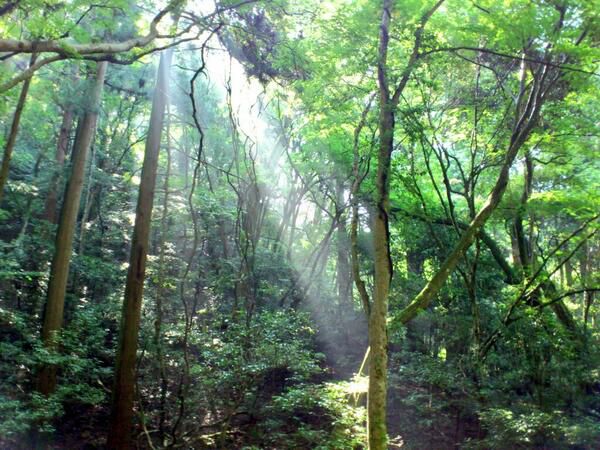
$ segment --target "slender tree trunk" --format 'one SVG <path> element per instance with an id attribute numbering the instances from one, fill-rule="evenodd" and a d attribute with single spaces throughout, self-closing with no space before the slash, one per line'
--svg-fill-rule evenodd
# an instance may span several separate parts
<path id="1" fill-rule="evenodd" d="M 289 234 L 288 239 L 286 256 L 288 260 L 292 260 L 293 244 L 295 237 L 296 229 L 296 225 L 301 205 L 301 201 L 298 201 L 294 210 L 292 216 L 289 228 Z"/>
<path id="2" fill-rule="evenodd" d="M 13 118 L 6 145 L 4 149 L 3 159 L 0 168 L 0 204 L 1 204 L 6 183 L 8 179 L 10 163 L 12 156 L 18 133 L 21 116 L 25 105 L 32 77 L 28 77 L 23 83 Z M 36 57 L 35 53 L 31 55 L 30 63 L 30 67 L 35 63 Z"/>
<path id="3" fill-rule="evenodd" d="M 350 194 L 351 206 L 350 238 L 352 278 L 360 296 L 361 304 L 368 320 L 370 313 L 370 298 L 365 284 L 360 275 L 360 268 L 358 250 L 359 207 L 359 203 L 358 196 L 361 183 L 360 164 L 360 135 L 363 128 L 365 126 L 368 114 L 375 96 L 373 94 L 362 113 L 359 123 L 354 132 L 353 155 L 353 162 L 352 171 L 353 181 Z"/>
<path id="4" fill-rule="evenodd" d="M 24 292 L 26 292 L 27 304 L 27 312 L 32 317 L 38 314 L 38 310 L 40 298 L 40 276 L 34 276 L 25 286 Z M 15 247 L 20 247 L 25 237 L 28 234 L 31 217 L 34 215 L 33 211 L 33 195 L 28 199 L 22 226 L 18 236 L 15 242 Z M 30 272 L 39 272 L 41 263 L 39 254 L 33 254 L 29 253 L 27 258 L 23 265 L 23 269 Z M 39 151 L 33 171 L 34 180 L 38 180 L 40 165 L 43 158 L 43 151 Z"/>
<path id="5" fill-rule="evenodd" d="M 168 49 L 161 56 L 153 102 L 142 170 L 131 249 L 129 267 L 126 282 L 116 365 L 111 415 L 107 446 L 111 450 L 131 449 L 130 434 L 133 416 L 133 406 L 135 383 L 135 370 L 142 297 L 154 195 L 161 137 L 167 99 L 168 81 L 172 50 Z"/>
<path id="6" fill-rule="evenodd" d="M 591 246 L 589 240 L 586 240 L 581 249 L 580 266 L 580 270 L 581 284 L 585 287 L 590 287 L 593 271 L 592 263 L 593 259 L 591 253 Z M 594 300 L 594 291 L 587 290 L 583 292 L 583 315 L 584 327 L 587 331 L 588 324 L 590 317 L 590 310 Z"/>
<path id="7" fill-rule="evenodd" d="M 62 328 L 64 304 L 73 242 L 83 185 L 87 155 L 95 132 L 99 105 L 107 66 L 107 62 L 99 62 L 97 66 L 96 79 L 88 98 L 89 103 L 86 111 L 80 121 L 73 150 L 71 173 L 65 192 L 56 237 L 55 250 L 51 266 L 47 297 L 42 330 L 42 339 L 45 346 L 50 349 L 56 349 L 56 335 Z M 38 381 L 38 389 L 43 395 L 48 395 L 54 391 L 56 384 L 56 366 L 46 365 L 40 371 Z"/>
<path id="8" fill-rule="evenodd" d="M 389 43 L 389 36 L 393 4 L 393 0 L 383 0 L 379 39 L 377 65 L 377 79 L 380 109 L 379 114 L 379 136 L 378 167 L 376 179 L 376 201 L 373 228 L 374 250 L 374 285 L 373 300 L 369 320 L 369 341 L 371 354 L 369 368 L 368 419 L 368 440 L 369 450 L 387 450 L 386 404 L 387 382 L 387 329 L 388 295 L 393 271 L 389 245 L 389 178 L 392 152 L 394 145 L 395 111 L 403 92 L 418 61 L 424 28 L 430 18 L 445 0 L 439 0 L 423 14 L 414 32 L 413 49 L 392 94 L 388 77 L 387 58 Z"/>
<path id="9" fill-rule="evenodd" d="M 23 240 L 27 233 L 29 224 L 32 214 L 32 210 L 33 196 L 29 196 L 24 212 L 24 214 L 21 229 L 14 244 L 16 248 L 22 244 Z M 35 183 L 39 175 L 39 170 L 41 162 L 43 158 L 43 152 L 39 151 L 33 170 L 33 179 Z"/>
<path id="10" fill-rule="evenodd" d="M 296 204 L 295 200 L 297 197 L 297 188 L 294 180 L 291 187 L 286 199 L 283 209 L 281 222 L 278 228 L 277 234 L 274 240 L 273 245 L 273 251 L 277 252 L 281 251 L 282 247 L 282 240 L 287 230 L 292 212 L 295 208 Z"/>
<path id="11" fill-rule="evenodd" d="M 389 247 L 389 176 L 394 136 L 395 117 L 387 80 L 387 70 L 386 65 L 392 4 L 392 0 L 384 0 L 380 31 L 378 71 L 379 93 L 379 134 L 378 165 L 376 179 L 376 210 L 373 221 L 374 257 L 374 290 L 369 319 L 369 341 L 370 349 L 368 403 L 368 445 L 370 450 L 387 450 L 386 402 L 387 392 L 387 347 L 388 343 L 387 332 L 388 297 L 392 274 L 392 265 Z"/>
<path id="12" fill-rule="evenodd" d="M 94 149 L 92 149 L 91 158 L 91 163 L 89 169 L 86 186 L 86 190 L 83 203 L 83 212 L 82 214 L 79 235 L 78 255 L 82 255 L 84 250 L 85 243 L 85 239 L 86 225 L 88 221 L 91 207 L 91 203 L 93 186 L 93 173 L 95 169 L 94 165 L 95 153 Z"/>
<path id="13" fill-rule="evenodd" d="M 85 240 L 87 228 L 87 224 L 90 220 L 90 216 L 95 197 L 99 189 L 98 182 L 94 182 L 94 173 L 97 169 L 96 164 L 96 160 L 98 160 L 98 153 L 103 154 L 107 154 L 109 143 L 109 138 L 105 132 L 100 144 L 101 152 L 96 151 L 92 148 L 91 158 L 86 186 L 86 192 L 83 204 L 83 213 L 81 219 L 79 234 L 79 239 L 78 254 L 81 255 L 84 253 L 85 245 Z"/>

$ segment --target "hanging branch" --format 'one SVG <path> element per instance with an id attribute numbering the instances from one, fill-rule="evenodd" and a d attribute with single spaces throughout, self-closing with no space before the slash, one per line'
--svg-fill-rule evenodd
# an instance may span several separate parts
<path id="1" fill-rule="evenodd" d="M 146 55 L 173 47 L 183 43 L 198 39 L 202 32 L 210 27 L 210 20 L 236 8 L 256 2 L 258 0 L 245 0 L 232 5 L 222 7 L 218 5 L 213 12 L 202 17 L 186 14 L 189 19 L 193 19 L 184 29 L 174 33 L 161 34 L 158 28 L 164 17 L 170 13 L 178 14 L 180 9 L 184 6 L 186 0 L 171 0 L 166 7 L 157 13 L 152 20 L 147 34 L 118 42 L 103 42 L 83 44 L 72 43 L 62 38 L 51 40 L 34 40 L 0 39 L 0 53 L 6 53 L 11 56 L 24 53 L 54 53 L 56 54 L 39 60 L 33 65 L 10 80 L 0 85 L 0 93 L 7 91 L 21 82 L 29 78 L 42 67 L 57 61 L 68 59 L 84 59 L 98 62 L 105 61 L 115 64 L 131 64 Z M 163 46 L 147 49 L 146 48 L 157 39 L 170 39 L 170 43 Z M 125 58 L 118 58 L 117 56 L 136 49 L 143 50 L 135 55 Z M 198 34 L 191 37 L 183 37 L 195 27 L 199 28 Z"/>
<path id="2" fill-rule="evenodd" d="M 195 295 L 191 311 L 185 293 L 185 285 L 193 263 L 194 258 L 197 252 L 199 241 L 199 233 L 198 218 L 194 204 L 194 196 L 197 185 L 200 166 L 202 164 L 204 145 L 204 132 L 200 124 L 198 116 L 198 111 L 195 99 L 195 84 L 197 79 L 200 74 L 205 74 L 205 49 L 207 44 L 217 30 L 213 30 L 206 39 L 202 45 L 200 54 L 201 64 L 194 74 L 190 81 L 190 90 L 189 97 L 191 101 L 193 111 L 192 116 L 197 130 L 199 134 L 199 141 L 196 159 L 192 177 L 192 184 L 187 199 L 188 207 L 192 221 L 193 231 L 193 241 L 191 251 L 187 259 L 185 268 L 180 281 L 180 298 L 184 308 L 185 323 L 183 341 L 183 347 L 184 369 L 181 375 L 177 395 L 179 402 L 179 414 L 173 426 L 171 433 L 174 445 L 177 438 L 177 431 L 182 421 L 185 412 L 187 391 L 189 387 L 189 376 L 190 366 L 188 342 L 194 315 L 197 308 L 198 296 Z"/>

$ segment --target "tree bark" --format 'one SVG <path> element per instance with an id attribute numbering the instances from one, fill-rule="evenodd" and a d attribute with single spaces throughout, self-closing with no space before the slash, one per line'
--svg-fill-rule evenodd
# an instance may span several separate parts
<path id="1" fill-rule="evenodd" d="M 154 195 L 155 189 L 159 152 L 167 98 L 169 70 L 171 62 L 172 50 L 168 49 L 161 56 L 153 102 L 142 170 L 131 249 L 129 266 L 126 283 L 118 347 L 109 434 L 107 448 L 113 450 L 131 449 L 130 432 L 133 416 L 133 406 L 135 383 L 135 367 L 142 298 Z"/>
<path id="2" fill-rule="evenodd" d="M 96 79 L 89 95 L 87 109 L 80 121 L 73 150 L 71 174 L 66 188 L 57 231 L 55 249 L 51 267 L 42 332 L 42 340 L 45 346 L 50 349 L 56 349 L 56 335 L 62 328 L 64 304 L 73 242 L 83 185 L 87 157 L 94 134 L 96 126 L 99 105 L 107 67 L 107 62 L 97 63 Z M 38 379 L 38 389 L 43 395 L 48 395 L 54 391 L 56 384 L 56 366 L 46 365 L 40 371 Z"/>

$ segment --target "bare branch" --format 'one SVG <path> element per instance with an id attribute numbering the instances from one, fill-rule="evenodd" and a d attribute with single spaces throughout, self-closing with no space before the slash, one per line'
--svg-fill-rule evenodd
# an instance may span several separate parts
<path id="1" fill-rule="evenodd" d="M 483 47 L 456 46 L 458 47 L 442 47 L 428 50 L 419 54 L 419 57 L 424 57 L 435 53 L 446 52 L 455 53 L 460 57 L 459 51 L 471 51 L 489 54 L 504 58 L 520 61 L 522 60 L 531 63 L 539 64 L 550 67 L 568 71 L 581 73 L 589 75 L 600 76 L 600 73 L 589 71 L 575 67 L 562 64 L 553 63 L 545 60 L 535 59 L 537 58 L 524 57 L 520 55 L 513 55 L 506 53 Z"/>
<path id="2" fill-rule="evenodd" d="M 60 60 L 66 59 L 66 57 L 62 55 L 55 55 L 39 60 L 31 66 L 10 80 L 0 85 L 0 93 L 4 92 L 10 89 L 25 80 L 31 77 L 37 70 L 46 65 Z"/>

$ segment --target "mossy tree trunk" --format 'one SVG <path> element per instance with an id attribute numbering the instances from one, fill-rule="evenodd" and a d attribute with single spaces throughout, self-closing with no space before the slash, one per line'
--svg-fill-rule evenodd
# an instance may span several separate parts
<path id="1" fill-rule="evenodd" d="M 393 268 L 390 254 L 389 227 L 389 182 L 392 152 L 394 147 L 395 116 L 398 103 L 414 69 L 417 65 L 419 60 L 424 28 L 431 17 L 445 0 L 439 0 L 422 15 L 415 29 L 412 51 L 392 92 L 390 85 L 387 62 L 393 4 L 393 0 L 383 0 L 380 27 L 377 64 L 377 80 L 379 99 L 379 145 L 377 157 L 376 194 L 376 202 L 373 223 L 374 257 L 374 293 L 369 318 L 369 343 L 370 347 L 368 409 L 368 445 L 370 450 L 387 450 L 386 404 L 387 386 L 387 331 L 388 297 Z"/>

